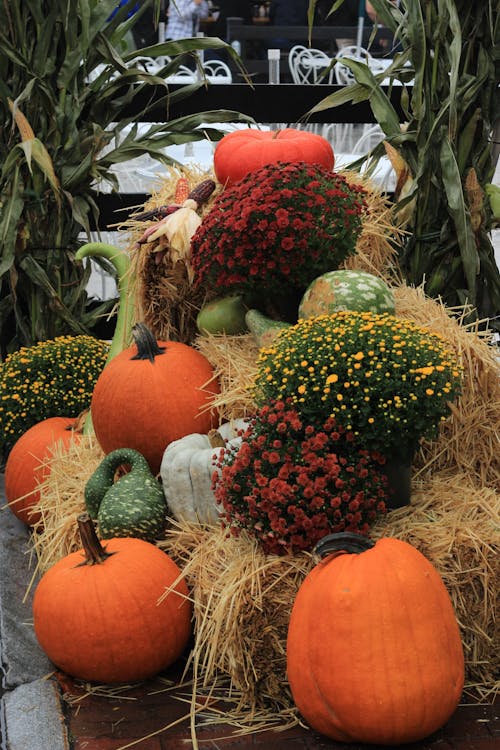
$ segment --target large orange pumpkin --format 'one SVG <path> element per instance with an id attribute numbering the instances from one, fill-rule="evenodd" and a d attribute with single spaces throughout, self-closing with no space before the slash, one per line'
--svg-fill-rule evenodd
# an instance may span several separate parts
<path id="1" fill-rule="evenodd" d="M 91 519 L 83 513 L 78 520 L 83 546 L 82 550 L 71 553 L 54 564 L 41 578 L 33 597 L 33 613 L 35 634 L 43 650 L 59 669 L 80 679 L 111 684 L 143 680 L 160 672 L 180 657 L 190 639 L 192 607 L 188 599 L 188 590 L 179 568 L 164 552 L 150 542 L 134 538 L 115 538 L 106 541 L 104 548 L 98 540 Z"/>
<path id="2" fill-rule="evenodd" d="M 374 544 L 358 535 L 345 533 L 328 536 L 317 545 L 318 553 L 328 555 L 305 577 L 293 605 L 287 643 L 287 671 L 293 698 L 301 714 L 314 729 L 337 741 L 395 745 L 418 741 L 440 728 L 447 721 L 458 705 L 464 683 L 464 658 L 459 630 L 449 596 L 441 578 L 431 563 L 410 544 L 393 538 L 382 538 Z"/>
<path id="3" fill-rule="evenodd" d="M 71 441 L 79 439 L 80 435 L 78 429 L 79 423 L 77 419 L 64 417 L 50 417 L 30 427 L 16 442 L 9 453 L 5 468 L 5 490 L 6 498 L 13 513 L 26 524 L 33 525 L 40 520 L 40 515 L 35 509 L 40 499 L 39 486 L 51 472 L 47 461 L 53 454 L 58 442 L 67 448 Z"/>
<path id="4" fill-rule="evenodd" d="M 320 135 L 290 128 L 276 131 L 262 131 L 254 129 L 236 130 L 227 134 L 218 142 L 214 154 L 214 171 L 218 181 L 224 185 L 231 185 L 241 180 L 247 174 L 268 164 L 296 162 L 303 162 L 320 165 L 332 171 L 335 163 L 333 150 L 329 142 Z"/>
<path id="5" fill-rule="evenodd" d="M 97 440 L 105 453 L 121 448 L 132 448 L 140 452 L 147 460 L 153 473 L 158 473 L 165 448 L 171 442 L 192 433 L 207 433 L 215 424 L 215 415 L 208 407 L 210 400 L 219 389 L 212 366 L 203 354 L 187 344 L 171 341 L 156 341 L 147 327 L 140 323 L 133 327 L 135 344 L 122 351 L 105 366 L 96 382 L 91 401 L 91 414 Z"/>

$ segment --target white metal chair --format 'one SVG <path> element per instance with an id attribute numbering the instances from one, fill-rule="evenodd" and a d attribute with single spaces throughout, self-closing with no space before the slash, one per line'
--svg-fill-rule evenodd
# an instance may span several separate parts
<path id="1" fill-rule="evenodd" d="M 230 68 L 224 61 L 215 59 L 204 61 L 202 65 L 203 71 L 208 81 L 215 84 L 221 84 L 232 83 L 232 74 Z"/>
<path id="2" fill-rule="evenodd" d="M 354 74 L 349 67 L 341 62 L 344 58 L 355 60 L 366 64 L 374 75 L 376 75 L 384 70 L 384 65 L 371 55 L 369 51 L 356 45 L 352 45 L 341 48 L 335 55 L 336 62 L 335 67 L 335 77 L 338 85 L 349 85 L 356 82 Z"/>
<path id="3" fill-rule="evenodd" d="M 165 79 L 167 83 L 176 84 L 186 84 L 195 82 L 197 80 L 195 71 L 184 65 L 180 65 L 176 72 L 170 76 Z"/>
<path id="4" fill-rule="evenodd" d="M 318 49 L 304 47 L 301 49 L 291 49 L 289 55 L 289 63 L 290 69 L 294 83 L 301 84 L 309 84 L 332 83 L 334 78 L 334 67 L 332 58 L 323 51 Z"/>
<path id="5" fill-rule="evenodd" d="M 301 44 L 292 46 L 289 52 L 288 57 L 288 63 L 293 82 L 297 84 L 302 82 L 298 79 L 298 74 L 296 70 L 296 61 L 301 52 L 302 52 L 308 48 Z"/>

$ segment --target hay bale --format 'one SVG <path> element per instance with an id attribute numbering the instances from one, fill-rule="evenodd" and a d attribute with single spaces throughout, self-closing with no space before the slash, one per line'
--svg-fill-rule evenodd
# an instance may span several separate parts
<path id="1" fill-rule="evenodd" d="M 397 258 L 398 247 L 402 246 L 405 232 L 395 223 L 394 214 L 394 205 L 386 194 L 382 193 L 373 181 L 368 176 L 347 170 L 342 172 L 349 182 L 360 184 L 366 191 L 365 199 L 367 206 L 360 235 L 356 245 L 356 254 L 348 258 L 341 266 L 343 268 L 364 271 L 381 277 L 390 284 L 401 283 L 402 277 Z"/>
<path id="2" fill-rule="evenodd" d="M 86 483 L 104 457 L 102 450 L 93 436 L 84 434 L 79 441 L 72 441 L 67 450 L 58 443 L 44 463 L 51 467 L 48 475 L 39 486 L 40 499 L 37 507 L 40 513 L 40 521 L 34 525 L 31 541 L 36 560 L 34 576 L 41 575 L 58 560 L 70 553 L 81 549 L 81 544 L 77 522 L 77 516 L 85 510 L 84 489 Z"/>
<path id="3" fill-rule="evenodd" d="M 193 344 L 211 363 L 220 384 L 220 394 L 215 395 L 211 401 L 209 408 L 217 408 L 221 421 L 248 417 L 255 413 L 256 408 L 252 396 L 251 387 L 256 371 L 257 358 L 259 349 L 253 334 L 246 334 L 234 336 L 208 334 L 197 336 Z"/>
<path id="4" fill-rule="evenodd" d="M 177 525 L 168 532 L 166 540 L 160 543 L 181 565 L 193 597 L 195 625 L 194 662 L 198 670 L 197 681 L 205 687 L 215 683 L 221 674 L 229 677 L 231 687 L 241 697 L 235 710 L 250 714 L 266 706 L 272 712 L 289 710 L 293 704 L 286 680 L 286 639 L 291 608 L 299 586 L 314 563 L 312 556 L 306 553 L 283 557 L 263 554 L 254 539 L 245 534 L 235 537 L 216 527 L 184 526 Z M 500 654 L 496 624 L 497 593 L 499 580 L 498 495 L 489 488 L 479 489 L 464 475 L 442 473 L 416 485 L 411 506 L 391 512 L 373 528 L 373 537 L 393 536 L 411 543 L 432 562 L 442 577 L 452 599 L 461 631 L 466 661 L 466 685 L 476 689 L 486 699 L 500 687 L 498 680 Z"/>
<path id="5" fill-rule="evenodd" d="M 286 710 L 293 704 L 285 677 L 286 661 L 286 638 L 291 609 L 298 587 L 312 564 L 312 557 L 306 554 L 283 557 L 264 555 L 257 543 L 247 533 L 235 538 L 219 527 L 177 526 L 168 531 L 166 541 L 158 543 L 181 565 L 193 598 L 195 640 L 193 648 L 193 663 L 198 667 L 197 682 L 205 687 L 217 681 L 221 674 L 229 677 L 231 689 L 239 698 L 234 712 L 252 713 L 264 707 L 272 711 Z"/>
<path id="6" fill-rule="evenodd" d="M 423 290 L 400 285 L 394 289 L 397 315 L 408 319 L 441 335 L 454 352 L 463 368 L 464 374 L 462 394 L 456 403 L 451 405 L 451 417 L 441 424 L 439 437 L 436 441 L 423 443 L 415 459 L 415 469 L 437 472 L 442 470 L 453 469 L 474 479 L 477 487 L 489 486 L 500 492 L 500 375 L 500 364 L 490 343 L 492 335 L 487 331 L 480 331 L 477 324 L 467 326 L 462 323 L 469 311 L 466 307 L 454 310 L 445 307 L 440 301 L 426 297 Z"/>

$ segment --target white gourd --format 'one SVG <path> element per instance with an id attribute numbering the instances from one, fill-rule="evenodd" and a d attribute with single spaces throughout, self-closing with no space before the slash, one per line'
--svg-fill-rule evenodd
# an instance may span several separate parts
<path id="1" fill-rule="evenodd" d="M 191 434 L 170 443 L 164 451 L 160 469 L 160 474 L 169 513 L 175 520 L 212 525 L 218 523 L 219 511 L 212 488 L 212 478 L 215 468 L 212 457 L 218 457 L 222 441 L 232 446 L 240 446 L 241 440 L 237 433 L 245 430 L 248 425 L 248 420 L 238 419 L 219 426 L 217 430 L 219 441 L 215 446 L 211 443 L 209 435 L 196 433 Z"/>

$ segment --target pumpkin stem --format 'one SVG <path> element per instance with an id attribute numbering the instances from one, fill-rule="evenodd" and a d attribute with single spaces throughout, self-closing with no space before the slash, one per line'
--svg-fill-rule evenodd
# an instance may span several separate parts
<path id="1" fill-rule="evenodd" d="M 208 436 L 209 443 L 211 448 L 224 447 L 226 444 L 224 439 L 220 433 L 217 429 L 213 429 L 208 432 L 207 438 Z"/>
<path id="2" fill-rule="evenodd" d="M 155 357 L 164 353 L 167 348 L 158 346 L 158 344 L 153 334 L 145 324 L 138 322 L 132 327 L 132 333 L 137 349 L 137 354 L 130 358 L 133 360 L 141 360 L 148 359 L 154 363 Z"/>
<path id="3" fill-rule="evenodd" d="M 102 545 L 98 537 L 93 523 L 88 513 L 81 513 L 77 519 L 79 531 L 86 559 L 78 566 L 88 565 L 101 564 L 114 553 L 108 553 Z"/>
<path id="4" fill-rule="evenodd" d="M 314 549 L 314 554 L 322 558 L 333 552 L 361 553 L 375 546 L 375 543 L 370 539 L 357 533 L 347 532 L 340 532 L 325 536 L 318 542 Z"/>
<path id="5" fill-rule="evenodd" d="M 272 140 L 277 139 L 279 134 L 280 134 L 281 130 L 279 129 L 275 131 L 272 137 Z"/>

